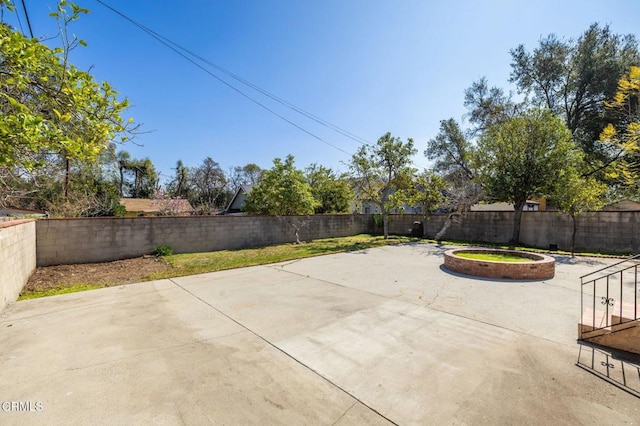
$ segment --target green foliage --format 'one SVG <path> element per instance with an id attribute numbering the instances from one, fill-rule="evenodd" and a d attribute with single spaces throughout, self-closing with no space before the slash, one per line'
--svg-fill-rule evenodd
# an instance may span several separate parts
<path id="1" fill-rule="evenodd" d="M 407 204 L 421 208 L 426 216 L 440 207 L 444 201 L 444 194 L 447 184 L 443 178 L 431 170 L 426 170 L 414 177 L 413 186 L 407 199 Z"/>
<path id="2" fill-rule="evenodd" d="M 262 178 L 247 196 L 244 207 L 244 211 L 251 214 L 280 215 L 284 216 L 291 215 L 304 215 L 313 214 L 318 203 L 314 198 L 310 187 L 305 178 L 303 171 L 296 169 L 293 155 L 288 155 L 283 163 L 279 157 L 273 160 L 273 168 L 263 171 Z"/>
<path id="3" fill-rule="evenodd" d="M 436 239 L 442 239 L 453 222 L 460 223 L 471 206 L 479 201 L 482 193 L 482 187 L 477 178 L 476 161 L 476 148 L 467 138 L 455 120 L 451 119 L 441 121 L 439 134 L 429 141 L 424 155 L 431 160 L 435 160 L 435 170 L 441 175 L 434 175 L 441 180 L 435 182 L 437 187 L 441 187 L 438 193 L 433 193 L 433 197 L 444 196 L 431 200 L 449 215 L 435 236 Z M 471 120 L 476 126 L 476 133 L 484 131 L 490 123 L 496 124 L 506 119 L 506 112 L 507 108 L 504 103 L 502 92 L 496 89 L 487 90 L 486 79 L 476 83 L 466 91 L 465 105 L 471 109 Z"/>
<path id="4" fill-rule="evenodd" d="M 28 39 L 4 24 L 0 24 L 0 47 L 1 51 L 0 76 L 0 166 L 17 166 L 29 169 L 40 166 L 42 162 L 38 156 L 42 151 L 62 154 L 70 160 L 94 161 L 101 152 L 107 149 L 111 140 L 126 131 L 128 123 L 122 119 L 121 114 L 128 106 L 128 101 L 118 101 L 116 91 L 106 82 L 97 83 L 89 73 L 81 71 L 67 62 L 65 48 L 51 49 L 36 40 Z"/>
<path id="5" fill-rule="evenodd" d="M 86 283 L 84 284 L 65 285 L 52 288 L 48 288 L 43 290 L 23 290 L 18 298 L 18 301 L 22 300 L 26 300 L 57 295 L 66 294 L 96 289 L 105 287 L 102 284 Z"/>
<path id="6" fill-rule="evenodd" d="M 153 254 L 159 257 L 173 255 L 173 251 L 169 246 L 165 245 L 160 245 L 155 248 Z"/>
<path id="7" fill-rule="evenodd" d="M 571 243 L 571 253 L 575 253 L 575 238 L 577 230 L 577 216 L 587 211 L 592 211 L 599 210 L 604 204 L 604 195 L 607 190 L 607 186 L 603 183 L 598 181 L 593 177 L 583 177 L 574 167 L 568 166 L 559 174 L 559 178 L 551 197 L 555 206 L 562 212 L 567 214 L 572 218 L 573 224 L 573 229 Z"/>
<path id="8" fill-rule="evenodd" d="M 598 181 L 592 177 L 583 177 L 575 169 L 569 168 L 564 170 L 560 175 L 556 187 L 550 196 L 553 203 L 559 210 L 573 217 L 587 211 L 596 211 L 603 207 L 605 198 L 604 195 L 607 189 L 606 185 Z"/>
<path id="9" fill-rule="evenodd" d="M 490 196 L 495 200 L 513 203 L 516 210 L 512 242 L 518 243 L 521 211 L 526 200 L 535 194 L 546 195 L 553 192 L 557 184 L 557 177 L 560 171 L 574 164 L 579 160 L 579 156 L 568 130 L 562 121 L 549 110 L 533 109 L 503 123 L 490 127 L 480 140 L 477 151 L 481 177 Z"/>
<path id="10" fill-rule="evenodd" d="M 140 159 L 131 158 L 129 154 L 125 152 L 123 153 L 118 153 L 118 166 L 120 170 L 120 174 L 123 181 L 120 182 L 120 187 L 122 191 L 122 196 L 134 198 L 151 198 L 158 186 L 158 181 L 159 177 L 154 165 L 151 160 L 147 157 Z"/>
<path id="11" fill-rule="evenodd" d="M 14 12 L 15 10 L 15 6 L 11 0 L 0 0 L 0 12 L 2 12 L 2 9 L 6 8 L 9 12 Z"/>
<path id="12" fill-rule="evenodd" d="M 614 153 L 615 164 L 608 171 L 608 176 L 613 178 L 627 186 L 636 187 L 640 173 L 640 67 L 632 66 L 626 74 L 621 77 L 618 83 L 618 89 L 612 101 L 605 104 L 608 110 L 617 120 L 607 124 L 600 136 L 600 141 L 611 149 Z"/>
<path id="13" fill-rule="evenodd" d="M 233 168 L 230 172 L 229 177 L 230 184 L 231 184 L 233 189 L 236 190 L 243 185 L 256 185 L 260 180 L 262 176 L 262 169 L 257 165 L 253 163 L 249 163 L 242 167 L 238 166 Z"/>
<path id="14" fill-rule="evenodd" d="M 210 157 L 206 157 L 200 165 L 189 170 L 188 179 L 188 186 L 191 188 L 189 202 L 203 214 L 210 214 L 224 209 L 227 205 L 232 195 L 227 187 L 228 183 L 227 179 L 219 164 Z"/>
<path id="15" fill-rule="evenodd" d="M 483 77 L 475 82 L 465 90 L 465 98 L 464 105 L 469 111 L 469 121 L 474 125 L 471 135 L 477 135 L 484 132 L 491 126 L 502 123 L 515 115 L 519 107 L 517 104 L 512 101 L 510 96 L 505 95 L 503 90 L 494 86 L 489 87 L 487 79 Z M 446 130 L 441 125 L 441 131 Z"/>
<path id="16" fill-rule="evenodd" d="M 406 193 L 402 190 L 409 190 L 413 184 L 413 175 L 415 171 L 411 166 L 411 158 L 417 151 L 410 137 L 405 143 L 401 139 L 392 137 L 391 133 L 387 133 L 380 138 L 375 146 L 363 145 L 352 157 L 350 164 L 350 170 L 355 186 L 356 197 L 361 202 L 371 202 L 379 206 L 383 219 L 383 231 L 386 239 L 388 235 L 388 220 L 391 210 L 401 207 L 407 200 Z M 401 192 L 393 196 L 396 191 Z"/>
<path id="17" fill-rule="evenodd" d="M 128 101 L 119 99 L 118 93 L 106 82 L 98 82 L 87 72 L 79 70 L 68 61 L 74 47 L 87 45 L 69 31 L 68 25 L 88 10 L 62 0 L 52 15 L 58 22 L 60 47 L 51 48 L 35 39 L 28 39 L 4 23 L 0 23 L 0 203 L 10 204 L 50 210 L 54 214 L 69 216 L 91 216 L 115 214 L 118 209 L 117 196 L 110 170 L 111 156 L 115 150 L 112 142 L 125 142 L 133 130 L 132 119 L 124 120 L 121 115 L 128 108 Z M 2 1 L 0 7 L 6 7 L 8 2 Z"/>
<path id="18" fill-rule="evenodd" d="M 585 153 L 585 158 L 592 172 L 605 168 L 615 159 L 616 152 L 611 150 L 606 144 L 599 143 L 599 136 L 607 122 L 618 122 L 619 118 L 609 114 L 603 101 L 611 100 L 616 93 L 618 81 L 631 65 L 637 65 L 640 61 L 637 39 L 632 35 L 620 36 L 611 32 L 608 25 L 602 26 L 593 23 L 578 39 L 563 40 L 552 34 L 540 40 L 539 46 L 529 53 L 522 44 L 511 51 L 512 61 L 511 81 L 516 83 L 520 91 L 530 95 L 534 103 L 545 106 L 564 119 L 576 142 Z"/>
<path id="19" fill-rule="evenodd" d="M 474 147 L 467 139 L 460 128 L 459 124 L 452 118 L 440 121 L 440 131 L 436 137 L 428 141 L 427 148 L 424 152 L 425 157 L 435 161 L 434 168 L 435 171 L 445 176 L 458 175 L 464 176 L 471 179 L 474 174 L 471 164 L 474 152 Z"/>
<path id="20" fill-rule="evenodd" d="M 256 248 L 237 250 L 224 250 L 206 253 L 199 253 L 179 254 L 162 258 L 171 265 L 172 269 L 155 274 L 150 279 L 160 279 L 251 266 L 267 264 L 330 254 L 359 250 L 388 245 L 420 241 L 414 238 L 398 236 L 393 236 L 387 239 L 377 236 L 363 234 L 347 237 L 321 239 L 301 244 L 282 244 Z"/>
<path id="21" fill-rule="evenodd" d="M 176 198 L 189 199 L 192 194 L 192 185 L 189 176 L 189 169 L 185 166 L 181 159 L 176 162 L 174 178 L 167 184 L 167 193 L 169 197 Z"/>
<path id="22" fill-rule="evenodd" d="M 313 164 L 306 169 L 306 178 L 314 198 L 318 203 L 315 209 L 315 214 L 332 213 L 342 213 L 348 211 L 353 200 L 353 191 L 349 182 L 345 176 L 338 177 L 331 169 L 317 164 Z"/>
<path id="23" fill-rule="evenodd" d="M 122 217 L 126 215 L 126 209 L 123 205 L 118 202 L 117 205 L 115 205 L 112 212 L 112 216 Z"/>

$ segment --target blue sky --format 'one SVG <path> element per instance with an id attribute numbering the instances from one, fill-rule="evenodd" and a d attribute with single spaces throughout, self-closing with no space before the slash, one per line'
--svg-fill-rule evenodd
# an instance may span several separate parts
<path id="1" fill-rule="evenodd" d="M 415 158 L 417 166 L 429 166 L 422 153 L 428 140 L 437 134 L 440 120 L 449 118 L 464 119 L 463 92 L 474 81 L 485 75 L 491 84 L 509 89 L 510 49 L 522 43 L 531 50 L 542 36 L 552 33 L 568 38 L 576 38 L 594 22 L 610 25 L 617 34 L 639 33 L 640 1 L 551 0 L 525 1 L 511 0 L 388 1 L 376 0 L 185 0 L 180 2 L 159 0 L 103 0 L 136 21 L 285 100 L 373 143 L 386 132 L 403 139 L 412 137 L 420 153 Z M 209 155 L 225 170 L 252 162 L 268 169 L 274 158 L 294 154 L 299 169 L 315 162 L 344 172 L 350 156 L 359 146 L 356 142 L 315 123 L 220 74 L 234 86 L 328 143 L 324 143 L 273 115 L 211 77 L 94 0 L 78 0 L 80 5 L 92 11 L 72 24 L 71 30 L 89 44 L 72 52 L 71 61 L 81 69 L 91 68 L 96 79 L 108 81 L 133 104 L 128 112 L 148 133 L 140 134 L 135 143 L 122 146 L 135 157 L 149 157 L 167 180 L 178 158 L 188 166 L 196 166 Z M 36 38 L 54 34 L 55 24 L 48 14 L 56 2 L 48 0 L 25 0 Z M 17 9 L 26 30 L 22 8 Z"/>

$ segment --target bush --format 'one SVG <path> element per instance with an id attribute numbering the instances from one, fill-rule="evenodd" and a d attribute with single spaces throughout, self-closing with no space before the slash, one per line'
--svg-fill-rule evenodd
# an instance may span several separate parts
<path id="1" fill-rule="evenodd" d="M 153 254 L 159 257 L 164 256 L 168 256 L 173 254 L 173 251 L 169 246 L 165 245 L 160 245 L 155 248 Z"/>

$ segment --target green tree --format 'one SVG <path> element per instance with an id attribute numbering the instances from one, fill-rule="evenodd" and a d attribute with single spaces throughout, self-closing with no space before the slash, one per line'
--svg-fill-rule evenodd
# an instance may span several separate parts
<path id="1" fill-rule="evenodd" d="M 96 82 L 90 73 L 79 70 L 69 62 L 69 53 L 79 45 L 87 45 L 84 41 L 69 35 L 68 24 L 88 11 L 78 6 L 61 0 L 56 11 L 51 14 L 59 22 L 61 47 L 51 48 L 35 39 L 27 38 L 4 23 L 0 23 L 0 174 L 2 178 L 0 202 L 11 199 L 14 186 L 18 186 L 18 180 L 35 181 L 41 177 L 37 173 L 53 164 L 59 165 L 64 174 L 61 190 L 64 197 L 69 197 L 75 169 L 98 162 L 101 154 L 109 150 L 113 141 L 125 142 L 133 130 L 131 118 L 126 122 L 121 115 L 128 108 L 128 101 L 118 99 L 118 93 L 106 82 Z M 8 2 L 1 1 L 0 8 L 8 6 Z"/>
<path id="2" fill-rule="evenodd" d="M 574 256 L 575 248 L 575 239 L 578 227 L 577 219 L 579 215 L 587 211 L 592 211 L 599 210 L 604 204 L 604 195 L 607 189 L 606 185 L 598 181 L 592 177 L 583 177 L 574 167 L 569 167 L 564 169 L 560 175 L 557 183 L 551 197 L 555 206 L 561 211 L 569 215 L 573 222 L 571 242 L 571 252 Z"/>
<path id="3" fill-rule="evenodd" d="M 547 195 L 553 192 L 557 183 L 557 177 L 560 171 L 576 163 L 578 155 L 570 133 L 562 121 L 549 110 L 532 109 L 501 124 L 491 126 L 480 139 L 477 152 L 481 178 L 490 197 L 496 200 L 513 203 L 515 211 L 511 243 L 516 244 L 519 240 L 522 209 L 527 199 L 535 194 Z"/>
<path id="4" fill-rule="evenodd" d="M 190 170 L 189 181 L 193 188 L 192 197 L 189 201 L 195 206 L 197 206 L 203 214 L 210 214 L 223 209 L 229 201 L 229 191 L 227 187 L 228 183 L 224 172 L 221 168 L 219 164 L 210 157 L 206 157 L 203 161 L 201 165 Z"/>
<path id="5" fill-rule="evenodd" d="M 125 179 L 125 173 L 129 170 L 130 166 L 131 156 L 129 152 L 125 151 L 118 151 L 116 155 L 116 159 L 119 175 L 119 196 L 124 198 L 124 188 L 126 180 Z"/>
<path id="6" fill-rule="evenodd" d="M 470 141 L 468 141 L 458 123 L 452 118 L 450 120 L 440 120 L 440 131 L 436 137 L 428 141 L 427 148 L 424 152 L 425 157 L 435 162 L 434 166 L 434 170 L 444 176 L 455 175 L 461 175 L 471 179 L 475 176 L 472 167 L 472 160 L 474 153 L 474 148 Z"/>
<path id="7" fill-rule="evenodd" d="M 253 214 L 276 215 L 281 216 L 313 214 L 317 204 L 312 194 L 311 188 L 305 179 L 304 172 L 295 168 L 293 155 L 288 155 L 283 163 L 280 158 L 274 159 L 272 168 L 263 171 L 261 179 L 247 196 L 243 210 L 248 213 Z"/>
<path id="8" fill-rule="evenodd" d="M 70 45 L 52 49 L 34 39 L 28 39 L 5 24 L 0 24 L 0 108 L 2 112 L 0 119 L 0 165 L 18 165 L 30 168 L 40 165 L 36 155 L 43 150 L 50 152 L 63 153 L 66 158 L 72 159 L 93 160 L 108 147 L 110 141 L 126 130 L 126 123 L 120 115 L 128 106 L 128 101 L 118 101 L 117 94 L 107 82 L 97 83 L 89 73 L 79 70 L 67 61 Z M 62 2 L 56 14 L 66 22 L 72 20 L 86 10 L 70 4 L 69 11 Z"/>
<path id="9" fill-rule="evenodd" d="M 605 101 L 611 100 L 616 93 L 618 81 L 631 65 L 637 65 L 640 61 L 637 39 L 632 35 L 622 36 L 612 33 L 608 25 L 601 26 L 596 23 L 591 25 L 577 40 L 563 40 L 552 34 L 540 40 L 538 47 L 529 53 L 522 44 L 511 51 L 512 61 L 511 81 L 516 83 L 521 92 L 531 95 L 532 102 L 550 109 L 557 115 L 563 118 L 575 141 L 586 154 L 585 158 L 590 168 L 589 173 L 594 173 L 608 166 L 612 159 L 609 147 L 599 143 L 599 136 L 605 126 L 613 117 L 609 116 L 605 108 Z"/>
<path id="10" fill-rule="evenodd" d="M 442 205 L 444 198 L 444 194 L 446 187 L 446 181 L 432 170 L 425 170 L 413 178 L 413 185 L 408 189 L 400 190 L 407 192 L 406 198 L 408 204 L 422 209 L 424 215 L 428 216 Z"/>
<path id="11" fill-rule="evenodd" d="M 482 193 L 481 184 L 477 182 L 477 173 L 475 169 L 474 158 L 476 154 L 474 145 L 467 138 L 457 122 L 453 119 L 440 121 L 440 131 L 436 137 L 428 141 L 427 148 L 424 152 L 425 157 L 435 162 L 434 169 L 442 178 L 443 198 L 438 204 L 448 215 L 440 231 L 436 234 L 435 239 L 441 240 L 452 223 L 460 223 L 471 207 L 479 201 Z M 468 98 L 474 98 L 473 108 L 481 108 L 484 112 L 476 112 L 476 118 L 472 119 L 476 123 L 478 132 L 485 128 L 489 123 L 496 123 L 503 120 L 496 117 L 504 114 L 504 108 L 495 109 L 496 104 L 503 101 L 496 99 L 498 91 L 492 95 L 493 101 L 489 102 L 483 101 L 486 97 L 486 83 L 482 79 L 482 84 L 477 83 L 471 88 L 467 90 Z M 472 105 L 469 101 L 464 103 L 468 106 Z"/>
<path id="12" fill-rule="evenodd" d="M 487 130 L 490 126 L 504 122 L 515 115 L 522 106 L 512 101 L 511 96 L 504 93 L 503 89 L 493 86 L 489 87 L 487 79 L 483 77 L 477 81 L 473 82 L 471 86 L 465 90 L 465 96 L 464 105 L 469 111 L 468 115 L 470 123 L 474 126 L 471 132 L 471 136 L 476 136 Z M 452 133 L 456 129 L 451 129 L 452 136 L 459 137 Z M 441 124 L 441 131 L 445 130 Z"/>
<path id="13" fill-rule="evenodd" d="M 342 213 L 348 211 L 353 201 L 353 191 L 349 182 L 345 176 L 338 177 L 332 169 L 317 164 L 313 164 L 306 169 L 306 179 L 310 186 L 313 197 L 318 203 L 315 209 L 315 214 L 334 213 Z"/>
<path id="14" fill-rule="evenodd" d="M 609 170 L 609 175 L 623 182 L 626 186 L 630 186 L 637 190 L 637 183 L 640 170 L 640 73 L 640 67 L 632 66 L 627 73 L 620 78 L 618 85 L 618 89 L 612 101 L 606 103 L 606 106 L 616 120 L 605 127 L 600 136 L 600 141 L 610 147 L 612 159 L 617 160 L 615 166 Z"/>
<path id="15" fill-rule="evenodd" d="M 128 166 L 127 170 L 133 175 L 133 182 L 127 182 L 129 196 L 133 198 L 146 198 L 150 200 L 158 187 L 159 176 L 151 160 L 147 157 L 140 159 L 133 159 L 129 160 Z"/>
<path id="16" fill-rule="evenodd" d="M 417 151 L 411 138 L 404 142 L 399 138 L 392 137 L 391 133 L 387 133 L 377 140 L 376 146 L 364 145 L 351 157 L 350 170 L 355 186 L 356 198 L 361 202 L 371 202 L 379 207 L 383 221 L 383 231 L 385 239 L 388 238 L 388 229 L 389 215 L 392 210 L 399 207 L 407 200 L 405 196 L 406 192 L 400 191 L 411 188 L 415 169 L 411 167 L 412 162 L 411 158 Z"/>
<path id="17" fill-rule="evenodd" d="M 234 192 L 242 185 L 256 185 L 260 181 L 263 171 L 257 164 L 249 163 L 244 166 L 237 166 L 231 169 L 229 175 L 229 181 L 231 185 Z"/>
<path id="18" fill-rule="evenodd" d="M 176 162 L 175 173 L 173 178 L 167 185 L 167 195 L 171 198 L 175 198 L 188 199 L 191 191 L 191 188 L 189 178 L 189 169 L 185 166 L 181 159 Z"/>

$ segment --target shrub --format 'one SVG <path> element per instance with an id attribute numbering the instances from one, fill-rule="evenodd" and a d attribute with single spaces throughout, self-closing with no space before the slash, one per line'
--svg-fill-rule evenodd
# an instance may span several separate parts
<path id="1" fill-rule="evenodd" d="M 169 246 L 165 245 L 160 245 L 155 248 L 153 254 L 159 257 L 164 256 L 168 256 L 173 254 L 173 251 Z"/>

